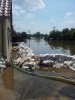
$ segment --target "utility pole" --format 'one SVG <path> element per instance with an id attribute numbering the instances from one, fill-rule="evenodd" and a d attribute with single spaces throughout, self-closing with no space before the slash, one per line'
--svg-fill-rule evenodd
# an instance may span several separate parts
<path id="1" fill-rule="evenodd" d="M 29 35 L 30 34 L 30 30 L 28 30 Z"/>
<path id="2" fill-rule="evenodd" d="M 28 30 L 29 36 L 29 48 L 30 46 L 30 30 Z"/>
<path id="3" fill-rule="evenodd" d="M 57 27 L 53 27 L 53 28 L 55 32 L 55 28 Z"/>

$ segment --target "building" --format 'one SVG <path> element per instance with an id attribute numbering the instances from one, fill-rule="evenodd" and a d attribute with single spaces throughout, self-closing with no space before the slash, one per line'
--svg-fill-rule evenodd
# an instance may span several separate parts
<path id="1" fill-rule="evenodd" d="M 9 62 L 12 50 L 12 42 L 23 42 L 23 38 L 18 35 L 20 34 L 16 34 L 18 33 L 13 29 L 12 20 L 12 0 L 0 0 L 0 51 L 4 57 L 5 56 L 8 60 Z"/>
<path id="2" fill-rule="evenodd" d="M 9 62 L 10 58 L 10 57 L 12 49 L 12 33 L 11 35 L 12 31 L 12 1 L 10 0 L 0 0 L 0 51 L 4 57 L 5 56 L 8 60 Z"/>

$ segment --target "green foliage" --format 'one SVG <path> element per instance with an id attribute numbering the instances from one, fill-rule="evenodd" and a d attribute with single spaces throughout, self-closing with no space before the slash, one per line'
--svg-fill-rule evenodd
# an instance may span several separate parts
<path id="1" fill-rule="evenodd" d="M 39 31 L 35 33 L 31 36 L 34 37 L 44 37 L 44 34 L 41 34 Z"/>
<path id="2" fill-rule="evenodd" d="M 49 35 L 47 35 L 47 32 L 44 36 L 45 39 L 48 39 Z"/>
<path id="3" fill-rule="evenodd" d="M 75 29 L 73 28 L 70 29 L 70 30 L 67 28 L 63 29 L 62 31 L 56 30 L 51 31 L 48 35 L 47 33 L 45 34 L 41 34 L 39 31 L 33 34 L 27 34 L 26 32 L 22 32 L 20 33 L 21 32 L 17 33 L 22 37 L 25 38 L 36 37 L 34 38 L 39 38 L 43 37 L 48 40 L 50 39 L 59 40 L 75 40 Z"/>
<path id="4" fill-rule="evenodd" d="M 23 38 L 29 38 L 29 35 L 25 32 L 23 32 L 19 33 L 21 32 L 17 33 Z"/>
<path id="5" fill-rule="evenodd" d="M 75 40 L 75 29 L 73 28 L 69 30 L 70 29 L 66 28 L 61 31 L 57 31 L 59 30 L 55 31 L 55 30 L 51 31 L 49 35 L 48 34 L 47 39 L 50 39 L 59 40 L 57 39 L 62 40 Z"/>

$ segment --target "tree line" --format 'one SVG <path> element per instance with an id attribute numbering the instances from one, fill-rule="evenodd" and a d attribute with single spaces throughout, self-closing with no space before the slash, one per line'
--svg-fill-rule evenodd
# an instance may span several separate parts
<path id="1" fill-rule="evenodd" d="M 49 39 L 60 40 L 75 40 L 75 28 L 71 28 L 71 29 L 66 28 L 61 31 L 57 30 L 55 30 L 51 31 L 48 36 L 46 33 L 45 38 L 45 39 Z"/>
<path id="2" fill-rule="evenodd" d="M 71 29 L 66 28 L 61 31 L 57 30 L 55 30 L 50 31 L 50 33 L 48 34 L 43 34 L 39 32 L 33 33 L 35 34 L 28 34 L 25 32 L 18 32 L 18 33 L 21 37 L 25 38 L 38 37 L 36 38 L 41 37 L 43 37 L 48 40 L 50 39 L 57 40 L 75 40 L 75 28 L 71 28 Z"/>
<path id="3" fill-rule="evenodd" d="M 45 34 L 41 34 L 40 32 L 37 32 L 33 34 L 28 34 L 25 32 L 18 32 L 18 33 L 22 38 L 26 38 L 37 37 L 45 37 Z"/>

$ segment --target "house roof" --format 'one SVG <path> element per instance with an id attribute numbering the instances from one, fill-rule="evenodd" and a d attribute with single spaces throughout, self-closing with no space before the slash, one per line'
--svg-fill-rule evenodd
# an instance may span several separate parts
<path id="1" fill-rule="evenodd" d="M 0 16 L 3 17 L 1 16 L 6 16 L 6 17 L 10 16 L 10 15 L 11 11 L 10 13 L 11 7 L 11 5 L 12 1 L 10 0 L 0 0 Z"/>

